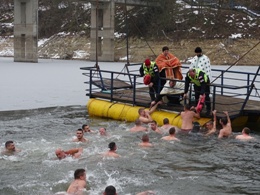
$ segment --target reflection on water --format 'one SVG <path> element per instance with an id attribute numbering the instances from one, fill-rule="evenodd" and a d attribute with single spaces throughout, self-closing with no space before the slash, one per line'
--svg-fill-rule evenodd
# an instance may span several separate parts
<path id="1" fill-rule="evenodd" d="M 114 185 L 117 189 L 119 194 L 132 194 L 146 190 L 154 190 L 156 194 L 165 195 L 173 194 L 180 195 L 203 194 L 207 195 L 214 194 L 260 194 L 260 187 L 260 135 L 255 133 L 252 135 L 258 139 L 254 142 L 240 142 L 233 139 L 218 140 L 214 137 L 206 138 L 196 134 L 186 135 L 178 135 L 182 142 L 167 142 L 160 140 L 161 136 L 150 132 L 150 138 L 155 146 L 151 149 L 142 149 L 137 146 L 140 134 L 132 134 L 127 131 L 134 124 L 103 119 L 89 119 L 84 107 L 59 107 L 42 109 L 0 112 L 0 122 L 1 150 L 6 140 L 14 140 L 17 147 L 23 150 L 16 156 L 0 156 L 1 170 L 0 194 L 16 195 L 20 194 L 31 195 L 39 194 L 40 195 L 53 194 L 66 191 L 73 178 L 74 171 L 79 168 L 86 168 L 89 187 L 86 193 L 92 195 L 101 194 L 107 185 Z M 88 123 L 94 130 L 100 127 L 106 127 L 110 137 L 101 137 L 97 134 L 84 134 L 91 142 L 80 144 L 71 142 L 76 130 L 84 123 Z M 61 161 L 56 160 L 54 152 L 57 147 L 68 149 L 80 146 L 84 148 L 83 156 L 79 159 L 67 158 Z M 118 152 L 122 157 L 118 159 L 103 159 L 100 154 L 107 150 L 107 144 L 112 141 L 116 141 L 118 148 Z"/>

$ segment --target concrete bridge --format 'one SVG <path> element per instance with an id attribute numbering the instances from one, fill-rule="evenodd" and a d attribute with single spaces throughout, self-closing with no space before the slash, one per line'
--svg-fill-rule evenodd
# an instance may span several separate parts
<path id="1" fill-rule="evenodd" d="M 91 30 L 90 34 L 91 42 L 90 60 L 96 60 L 96 58 L 101 61 L 114 61 L 114 44 L 115 8 L 115 4 L 123 4 L 127 6 L 132 6 L 136 5 L 143 6 L 158 6 L 159 0 L 152 0 L 148 1 L 140 0 L 70 0 L 73 1 L 91 3 Z M 38 62 L 38 0 L 15 0 L 14 3 L 14 62 Z"/>

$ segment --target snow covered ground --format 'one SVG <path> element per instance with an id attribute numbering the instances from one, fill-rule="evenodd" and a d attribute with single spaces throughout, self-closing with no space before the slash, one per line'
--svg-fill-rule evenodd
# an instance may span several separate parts
<path id="1" fill-rule="evenodd" d="M 23 63 L 13 62 L 13 58 L 0 58 L 0 86 L 1 90 L 0 97 L 0 110 L 16 110 L 55 106 L 76 105 L 85 105 L 87 101 L 87 97 L 85 95 L 84 77 L 80 69 L 86 62 L 77 61 L 51 60 L 39 60 L 39 63 Z"/>
<path id="2" fill-rule="evenodd" d="M 87 77 L 82 75 L 83 71 L 79 67 L 94 66 L 95 62 L 91 62 L 72 60 L 63 60 L 43 59 L 39 59 L 39 63 L 31 63 L 13 62 L 13 58 L 5 57 L 0 57 L 0 111 L 7 110 L 16 110 L 37 108 L 58 106 L 81 105 L 86 105 L 88 98 L 86 95 L 85 90 L 88 86 L 84 83 Z M 111 68 L 115 70 L 121 70 L 124 64 L 122 63 L 101 62 L 102 69 Z"/>

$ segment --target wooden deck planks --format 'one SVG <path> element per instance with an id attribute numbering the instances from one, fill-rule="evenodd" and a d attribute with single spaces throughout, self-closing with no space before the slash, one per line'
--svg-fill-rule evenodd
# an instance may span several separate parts
<path id="1" fill-rule="evenodd" d="M 93 84 L 102 89 L 111 89 L 111 79 L 104 78 L 101 82 L 101 80 L 92 80 Z M 132 88 L 132 86 L 130 84 L 118 79 L 113 79 L 113 89 L 119 89 L 128 88 Z"/>

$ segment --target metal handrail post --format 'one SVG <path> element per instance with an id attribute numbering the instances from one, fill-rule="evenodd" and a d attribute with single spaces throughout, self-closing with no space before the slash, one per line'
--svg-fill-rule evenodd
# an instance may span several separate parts
<path id="1" fill-rule="evenodd" d="M 137 78 L 136 77 L 138 76 L 134 75 L 134 79 L 133 88 L 133 107 L 136 103 L 136 80 Z"/>
<path id="2" fill-rule="evenodd" d="M 89 97 L 91 97 L 92 93 L 92 84 L 93 80 L 92 82 L 92 76 L 90 76 L 89 79 L 90 80 L 89 85 Z M 92 75 L 92 68 L 90 71 L 90 75 Z"/>
<path id="3" fill-rule="evenodd" d="M 221 71 L 221 84 L 223 87 L 224 84 L 224 71 Z M 221 89 L 221 95 L 223 95 L 223 88 L 222 86 Z"/>
<path id="4" fill-rule="evenodd" d="M 192 90 L 192 84 L 190 82 L 189 93 L 189 104 L 191 104 Z"/>
<path id="5" fill-rule="evenodd" d="M 254 83 L 258 75 L 260 70 L 260 66 L 258 66 L 258 68 L 254 77 L 251 83 L 249 92 L 246 97 L 246 98 L 241 108 L 240 113 L 241 115 L 242 113 L 242 112 L 244 109 L 246 105 L 250 95 L 251 95 L 251 93 L 254 87 Z"/>
<path id="6" fill-rule="evenodd" d="M 128 65 L 130 65 L 128 62 L 126 65 L 125 63 L 125 67 L 127 71 L 127 72 L 131 85 L 133 85 L 131 77 L 129 70 Z"/>
<path id="7" fill-rule="evenodd" d="M 113 80 L 114 74 L 112 71 L 111 76 L 111 80 L 110 93 L 110 102 L 114 101 L 113 100 L 113 90 L 114 92 L 113 87 Z"/>
<path id="8" fill-rule="evenodd" d="M 212 93 L 213 98 L 212 103 L 213 105 L 212 106 L 213 110 L 215 110 L 215 106 L 216 96 L 216 86 L 213 86 L 213 95 Z"/>
<path id="9" fill-rule="evenodd" d="M 247 73 L 247 87 L 249 85 L 250 79 L 250 75 L 251 74 Z M 249 88 L 247 88 L 247 93 L 249 93 Z"/>

